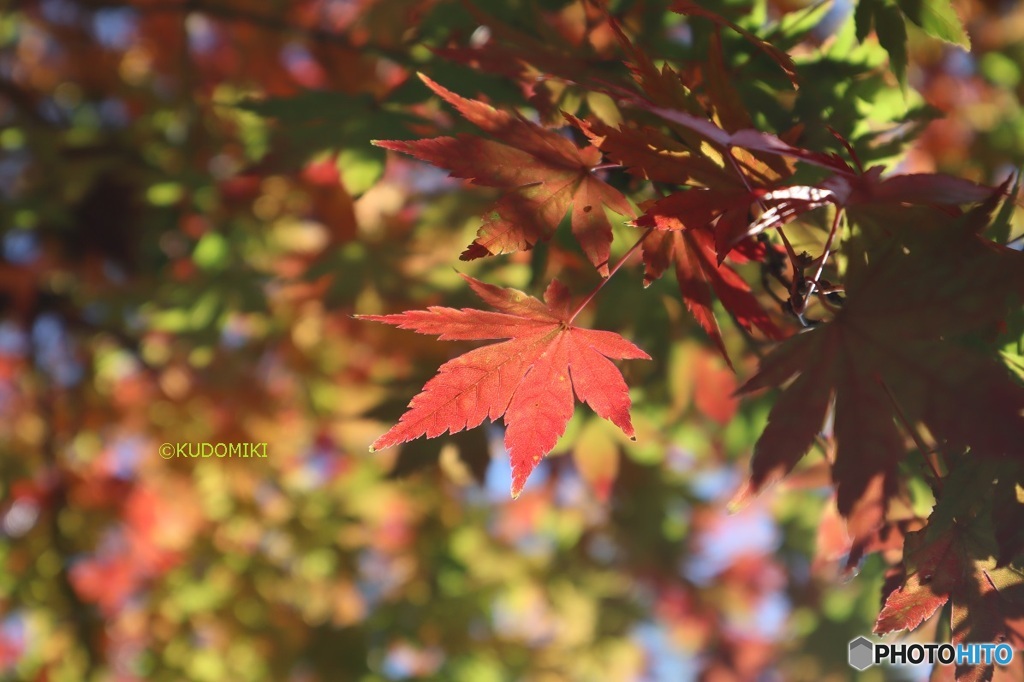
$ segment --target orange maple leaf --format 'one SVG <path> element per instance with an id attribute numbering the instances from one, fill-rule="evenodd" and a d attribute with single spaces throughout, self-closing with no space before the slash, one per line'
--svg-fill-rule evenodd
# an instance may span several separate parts
<path id="1" fill-rule="evenodd" d="M 497 139 L 491 140 L 468 134 L 413 141 L 376 140 L 375 145 L 408 154 L 436 166 L 449 170 L 452 176 L 471 180 L 475 184 L 508 191 L 485 216 L 477 238 L 461 256 L 462 260 L 530 249 L 538 242 L 548 240 L 571 206 L 571 227 L 584 252 L 603 276 L 607 276 L 612 230 L 603 207 L 625 216 L 633 217 L 632 207 L 621 193 L 593 175 L 592 171 L 601 162 L 601 152 L 595 147 L 578 148 L 566 138 L 510 113 L 497 110 L 485 103 L 461 97 L 420 74 L 424 83 L 453 106 L 469 121 Z"/>

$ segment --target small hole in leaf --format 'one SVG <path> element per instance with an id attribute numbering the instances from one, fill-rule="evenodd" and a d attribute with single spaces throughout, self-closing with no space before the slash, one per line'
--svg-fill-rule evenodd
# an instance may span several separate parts
<path id="1" fill-rule="evenodd" d="M 583 207 L 583 211 L 586 213 L 588 213 L 592 211 L 593 209 L 594 208 L 590 205 L 587 205 Z"/>

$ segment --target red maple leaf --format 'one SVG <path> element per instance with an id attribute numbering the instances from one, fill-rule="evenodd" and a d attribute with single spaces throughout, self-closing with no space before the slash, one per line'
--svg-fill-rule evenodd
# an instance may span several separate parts
<path id="1" fill-rule="evenodd" d="M 882 634 L 917 627 L 951 600 L 951 635 L 953 643 L 980 642 L 1007 642 L 1018 651 L 1024 644 L 1024 573 L 1015 566 L 999 566 L 994 554 L 997 544 L 991 525 L 1001 511 L 993 502 L 990 492 L 995 481 L 1018 472 L 1016 462 L 961 456 L 955 460 L 951 471 L 943 480 L 943 490 L 925 528 L 906 535 L 903 573 L 891 586 L 875 625 L 875 633 Z M 956 679 L 962 682 L 991 679 L 992 666 L 960 665 L 956 671 Z"/>
<path id="2" fill-rule="evenodd" d="M 659 230 L 680 230 L 715 224 L 716 244 L 720 241 L 718 235 L 734 234 L 745 229 L 748 223 L 748 211 L 757 194 L 736 182 L 731 187 L 712 189 L 692 189 L 674 193 L 647 206 L 647 211 L 634 222 L 641 227 L 653 227 Z M 723 261 L 728 249 L 720 249 L 718 261 Z"/>
<path id="3" fill-rule="evenodd" d="M 377 146 L 406 153 L 431 164 L 449 170 L 452 176 L 467 179 L 478 185 L 498 188 L 508 191 L 485 216 L 477 238 L 460 257 L 464 260 L 529 249 L 538 242 L 549 239 L 571 206 L 571 229 L 589 259 L 603 275 L 607 275 L 612 229 L 603 207 L 625 216 L 633 217 L 631 205 L 621 193 L 593 175 L 592 171 L 601 161 L 601 152 L 595 147 L 579 148 L 558 133 L 541 127 L 513 114 L 497 110 L 485 103 L 456 95 L 424 76 L 419 75 L 426 85 L 457 109 L 466 119 L 497 139 L 493 140 L 467 134 L 414 141 L 374 141 Z"/>
<path id="4" fill-rule="evenodd" d="M 690 312 L 711 338 L 728 362 L 728 357 L 712 307 L 712 295 L 716 296 L 741 325 L 749 330 L 756 325 L 771 339 L 782 339 L 784 335 L 771 320 L 743 279 L 727 264 L 718 265 L 714 247 L 714 236 L 710 228 L 705 225 L 693 229 L 653 230 L 644 240 L 645 284 L 649 284 L 660 277 L 673 262 L 681 296 Z"/>
<path id="5" fill-rule="evenodd" d="M 478 426 L 486 417 L 494 421 L 503 416 L 506 427 L 505 444 L 511 459 L 513 476 L 512 494 L 517 497 L 538 461 L 553 448 L 574 412 L 573 393 L 601 416 L 617 424 L 628 437 L 635 437 L 629 414 L 631 403 L 623 377 L 610 359 L 651 359 L 646 353 L 616 333 L 573 327 L 567 288 L 555 279 L 547 288 L 542 302 L 517 290 L 493 286 L 462 275 L 479 297 L 500 312 L 438 307 L 383 316 L 359 316 L 447 340 L 510 339 L 504 342 L 476 349 L 445 363 L 412 401 L 398 423 L 373 443 L 371 452 L 424 436 L 429 438 Z"/>

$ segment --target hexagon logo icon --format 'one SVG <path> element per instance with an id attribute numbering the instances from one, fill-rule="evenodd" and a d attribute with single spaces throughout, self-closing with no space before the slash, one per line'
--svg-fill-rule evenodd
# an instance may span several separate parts
<path id="1" fill-rule="evenodd" d="M 853 640 L 849 644 L 849 654 L 848 659 L 849 665 L 861 672 L 873 664 L 873 643 L 865 637 L 861 636 Z"/>

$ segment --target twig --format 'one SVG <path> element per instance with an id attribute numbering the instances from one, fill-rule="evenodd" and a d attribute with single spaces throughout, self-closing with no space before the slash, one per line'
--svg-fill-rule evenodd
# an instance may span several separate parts
<path id="1" fill-rule="evenodd" d="M 573 312 L 569 318 L 568 322 L 571 323 L 578 315 L 593 299 L 604 286 L 636 251 L 641 245 L 646 238 L 655 228 L 649 226 L 640 237 L 627 251 L 611 269 L 607 277 L 603 278 L 598 284 L 581 302 Z"/>

